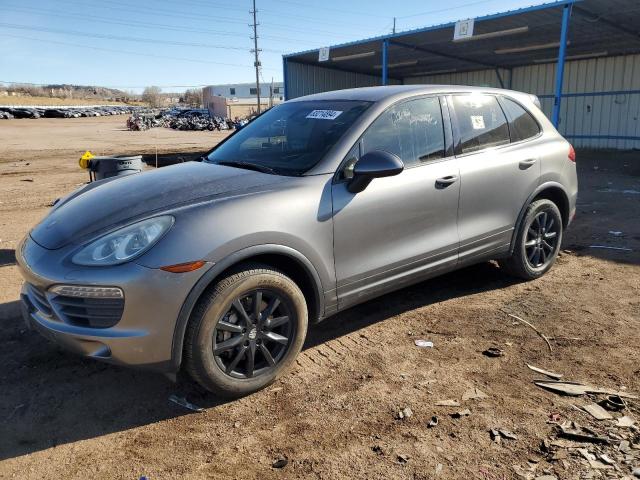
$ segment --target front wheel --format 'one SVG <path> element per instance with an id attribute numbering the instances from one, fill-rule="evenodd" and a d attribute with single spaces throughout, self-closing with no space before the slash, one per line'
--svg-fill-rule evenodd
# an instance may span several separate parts
<path id="1" fill-rule="evenodd" d="M 541 199 L 531 203 L 527 209 L 516 236 L 515 245 L 512 256 L 499 261 L 500 266 L 511 275 L 528 280 L 539 278 L 549 270 L 555 261 L 561 244 L 563 231 L 562 217 L 556 205 L 548 199 Z"/>
<path id="2" fill-rule="evenodd" d="M 308 319 L 306 301 L 298 286 L 283 273 L 266 266 L 253 265 L 229 275 L 218 282 L 202 297 L 194 310 L 186 333 L 184 350 L 186 368 L 191 377 L 207 390 L 225 397 L 236 397 L 254 392 L 270 384 L 291 366 L 302 347 L 306 335 Z"/>

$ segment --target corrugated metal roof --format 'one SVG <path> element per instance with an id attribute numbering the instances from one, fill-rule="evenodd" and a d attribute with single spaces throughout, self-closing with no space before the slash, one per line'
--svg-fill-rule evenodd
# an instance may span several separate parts
<path id="1" fill-rule="evenodd" d="M 339 70 L 379 76 L 381 71 L 381 52 L 383 40 L 389 40 L 388 61 L 390 78 L 402 79 L 413 76 L 441 73 L 470 71 L 491 68 L 507 68 L 556 61 L 561 27 L 562 8 L 567 4 L 573 5 L 568 38 L 567 59 L 609 56 L 640 52 L 640 0 L 562 0 L 560 1 L 482 17 L 475 19 L 474 36 L 502 31 L 503 35 L 486 38 L 478 38 L 462 42 L 453 42 L 453 35 L 455 22 L 347 43 L 330 47 L 330 61 L 318 62 L 318 50 L 311 50 L 285 56 L 287 61 L 313 65 Z M 503 33 L 513 29 L 515 33 Z"/>

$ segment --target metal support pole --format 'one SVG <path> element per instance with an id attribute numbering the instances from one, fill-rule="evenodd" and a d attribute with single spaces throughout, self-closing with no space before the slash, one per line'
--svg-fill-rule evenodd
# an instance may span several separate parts
<path id="1" fill-rule="evenodd" d="M 388 39 L 383 40 L 382 53 L 382 85 L 387 85 L 388 81 L 388 47 L 389 43 Z"/>
<path id="2" fill-rule="evenodd" d="M 505 88 L 505 85 L 499 68 L 495 68 L 495 72 L 500 85 L 500 88 Z"/>
<path id="3" fill-rule="evenodd" d="M 285 101 L 288 100 L 288 65 L 288 61 L 286 57 L 283 57 L 283 86 L 284 90 L 283 97 Z"/>
<path id="4" fill-rule="evenodd" d="M 554 102 L 553 108 L 552 121 L 553 125 L 558 129 L 560 118 L 560 112 L 565 64 L 567 40 L 568 34 L 570 16 L 572 4 L 568 4 L 563 7 L 562 25 L 560 42 L 556 74 L 556 78 Z"/>

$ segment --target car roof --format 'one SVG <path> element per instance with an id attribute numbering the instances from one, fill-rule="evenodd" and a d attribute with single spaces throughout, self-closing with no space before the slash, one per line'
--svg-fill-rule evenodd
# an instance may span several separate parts
<path id="1" fill-rule="evenodd" d="M 308 95 L 290 100 L 291 102 L 302 101 L 333 100 L 333 101 L 344 100 L 349 100 L 378 102 L 391 99 L 399 99 L 424 94 L 463 93 L 475 92 L 482 93 L 499 93 L 517 97 L 523 95 L 523 93 L 510 90 L 487 87 L 452 85 L 396 85 L 392 86 L 386 86 L 366 87 L 338 90 Z"/>

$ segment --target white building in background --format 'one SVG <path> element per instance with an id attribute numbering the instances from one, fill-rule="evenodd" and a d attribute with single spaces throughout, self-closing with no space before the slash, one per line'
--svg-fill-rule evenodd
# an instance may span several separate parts
<path id="1" fill-rule="evenodd" d="M 203 88 L 203 97 L 204 107 L 208 109 L 211 115 L 232 118 L 243 118 L 257 113 L 257 91 L 255 83 L 240 83 L 238 84 L 229 84 L 208 86 Z M 281 103 L 284 98 L 284 88 L 282 82 L 273 82 L 273 90 L 271 93 L 272 83 L 260 84 L 260 100 L 261 110 L 267 109 L 274 105 Z"/>
<path id="2" fill-rule="evenodd" d="M 255 83 L 239 83 L 233 84 L 215 85 L 204 87 L 203 91 L 210 96 L 221 96 L 230 100 L 237 99 L 247 99 L 256 97 L 257 91 Z M 273 82 L 273 95 L 274 103 L 283 101 L 284 93 L 284 89 L 283 82 Z M 260 88 L 261 104 L 265 99 L 269 100 L 271 83 L 261 83 Z"/>

